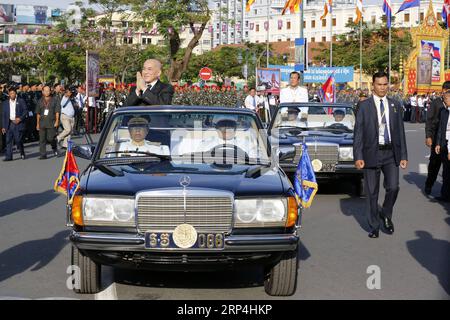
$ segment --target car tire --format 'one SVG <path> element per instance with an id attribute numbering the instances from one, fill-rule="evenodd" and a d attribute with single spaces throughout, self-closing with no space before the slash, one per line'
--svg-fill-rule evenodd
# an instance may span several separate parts
<path id="1" fill-rule="evenodd" d="M 268 271 L 266 278 L 264 282 L 265 291 L 268 295 L 275 296 L 289 296 L 294 294 L 296 290 L 297 284 L 297 273 L 298 263 L 297 250 L 293 251 L 285 252 L 282 256 L 280 260 Z"/>
<path id="2" fill-rule="evenodd" d="M 73 290 L 77 293 L 84 294 L 93 294 L 98 293 L 101 289 L 101 265 L 96 263 L 91 259 L 80 252 L 76 247 L 72 245 L 72 265 L 79 267 L 79 273 L 80 279 L 78 280 L 79 284 L 78 286 L 75 286 Z"/>
<path id="3" fill-rule="evenodd" d="M 356 180 L 356 186 L 357 192 L 356 192 L 358 197 L 362 197 L 366 195 L 365 194 L 364 178 L 360 178 Z"/>

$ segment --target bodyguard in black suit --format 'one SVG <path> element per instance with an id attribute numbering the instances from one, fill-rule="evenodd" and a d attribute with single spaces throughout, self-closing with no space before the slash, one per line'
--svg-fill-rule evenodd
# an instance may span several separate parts
<path id="1" fill-rule="evenodd" d="M 441 109 L 440 114 L 439 127 L 437 133 L 437 138 L 435 151 L 437 154 L 442 156 L 443 172 L 443 185 L 441 191 L 441 197 L 438 198 L 438 200 L 449 202 L 450 200 L 450 150 L 448 145 L 450 138 L 449 106 L 450 106 L 447 102 L 450 102 L 450 92 L 444 92 L 444 98 L 445 108 Z"/>
<path id="2" fill-rule="evenodd" d="M 9 88 L 9 99 L 3 102 L 2 109 L 3 109 L 2 118 L 2 134 L 6 135 L 6 152 L 4 161 L 11 161 L 13 158 L 13 143 L 15 143 L 20 152 L 22 159 L 25 159 L 24 147 L 22 139 L 25 128 L 25 121 L 27 117 L 27 106 L 24 100 L 17 97 L 17 92 L 15 88 Z"/>
<path id="3" fill-rule="evenodd" d="M 440 169 L 442 160 L 440 155 L 436 154 L 435 150 L 436 146 L 437 138 L 437 133 L 439 125 L 439 116 L 442 109 L 445 108 L 444 101 L 445 98 L 450 105 L 450 80 L 443 83 L 442 89 L 443 91 L 442 96 L 433 100 L 430 107 L 427 112 L 427 116 L 425 130 L 426 137 L 425 144 L 432 149 L 430 149 L 430 154 L 427 179 L 425 183 L 424 191 L 426 195 L 429 195 L 436 180 Z M 442 195 L 443 188 L 441 189 L 441 197 Z M 444 185 L 441 187 L 444 188 Z M 449 91 L 448 93 L 445 92 Z"/>
<path id="4" fill-rule="evenodd" d="M 130 106 L 164 105 L 169 105 L 172 103 L 172 99 L 174 92 L 173 87 L 169 84 L 165 84 L 160 81 L 159 78 L 162 72 L 162 65 L 158 60 L 150 59 L 145 61 L 142 72 L 143 73 L 137 72 L 136 86 L 136 90 L 132 90 L 126 100 L 125 105 Z"/>
<path id="5" fill-rule="evenodd" d="M 392 234 L 394 230 L 392 219 L 393 208 L 399 192 L 399 166 L 404 170 L 407 166 L 407 151 L 401 105 L 396 101 L 387 97 L 388 87 L 388 75 L 384 72 L 379 72 L 373 75 L 373 96 L 366 100 L 359 103 L 354 132 L 354 152 L 355 166 L 359 169 L 364 169 L 364 177 L 367 199 L 368 220 L 371 231 L 368 237 L 375 238 L 379 237 L 380 216 L 387 231 Z M 381 171 L 385 177 L 383 185 L 386 191 L 386 196 L 380 213 L 378 209 L 378 201 L 380 178 Z"/>

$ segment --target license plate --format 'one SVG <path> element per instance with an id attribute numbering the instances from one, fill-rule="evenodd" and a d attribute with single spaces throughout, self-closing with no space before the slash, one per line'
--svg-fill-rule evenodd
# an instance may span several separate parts
<path id="1" fill-rule="evenodd" d="M 159 233 L 147 232 L 145 235 L 145 248 L 150 249 L 157 249 L 180 248 L 175 244 L 172 233 Z M 224 233 L 198 233 L 197 240 L 193 246 L 187 249 L 224 249 Z"/>
<path id="2" fill-rule="evenodd" d="M 323 165 L 320 171 L 318 172 L 335 172 L 336 165 L 334 164 L 323 164 Z"/>

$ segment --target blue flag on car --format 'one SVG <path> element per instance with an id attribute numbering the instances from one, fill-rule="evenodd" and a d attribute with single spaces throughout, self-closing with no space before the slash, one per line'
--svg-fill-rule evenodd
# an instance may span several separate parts
<path id="1" fill-rule="evenodd" d="M 307 147 L 304 142 L 302 145 L 302 155 L 296 170 L 294 180 L 294 186 L 297 197 L 297 199 L 305 209 L 306 208 L 310 207 L 312 202 L 315 195 L 318 190 L 318 186 L 308 152 Z"/>

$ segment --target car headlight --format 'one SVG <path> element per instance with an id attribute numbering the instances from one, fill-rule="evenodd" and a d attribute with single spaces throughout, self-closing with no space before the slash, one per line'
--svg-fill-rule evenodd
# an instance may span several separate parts
<path id="1" fill-rule="evenodd" d="M 135 211 L 134 209 L 135 199 L 118 199 L 94 197 L 85 197 L 83 200 L 83 220 L 85 225 L 106 226 L 135 226 Z"/>
<path id="2" fill-rule="evenodd" d="M 265 199 L 257 199 L 239 199 L 235 200 L 235 227 L 284 227 L 286 223 L 287 211 L 287 198 Z"/>
<path id="3" fill-rule="evenodd" d="M 353 161 L 353 147 L 340 147 L 339 150 L 339 160 L 342 161 Z"/>

